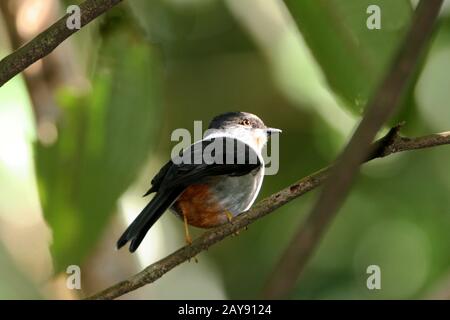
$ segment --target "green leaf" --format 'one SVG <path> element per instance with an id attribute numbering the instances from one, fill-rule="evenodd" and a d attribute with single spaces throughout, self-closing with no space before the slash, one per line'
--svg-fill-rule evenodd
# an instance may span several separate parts
<path id="1" fill-rule="evenodd" d="M 53 232 L 53 243 L 51 248 L 56 272 L 62 271 L 70 264 L 80 264 L 98 239 L 110 216 L 114 213 L 117 200 L 135 178 L 155 141 L 154 137 L 159 126 L 160 74 L 158 67 L 158 57 L 148 45 L 138 39 L 131 33 L 117 30 L 107 37 L 101 49 L 94 77 L 92 82 L 93 88 L 90 95 L 79 97 L 64 91 L 60 96 L 60 104 L 63 108 L 62 117 L 58 124 L 58 141 L 50 146 L 36 144 L 36 164 L 40 197 L 45 217 Z"/>
<path id="2" fill-rule="evenodd" d="M 409 0 L 307 0 L 284 0 L 312 52 L 321 66 L 331 87 L 349 109 L 360 113 L 384 74 L 411 20 L 412 8 Z M 366 9 L 371 5 L 378 5 L 381 11 L 381 29 L 369 30 L 366 23 L 369 16 Z"/>
<path id="3" fill-rule="evenodd" d="M 140 26 L 147 39 L 152 43 L 158 44 L 164 54 L 167 63 L 178 60 L 187 60 L 252 50 L 254 49 L 253 44 L 248 38 L 247 34 L 241 30 L 236 20 L 229 11 L 225 0 L 210 0 L 206 1 L 200 0 L 177 1 L 165 0 L 134 0 L 127 3 L 135 20 Z"/>

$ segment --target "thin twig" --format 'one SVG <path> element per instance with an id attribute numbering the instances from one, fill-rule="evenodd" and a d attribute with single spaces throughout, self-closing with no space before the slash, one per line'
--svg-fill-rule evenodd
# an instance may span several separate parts
<path id="1" fill-rule="evenodd" d="M 157 262 L 147 267 L 137 274 L 124 281 L 118 283 L 105 290 L 98 293 L 86 299 L 113 299 L 135 290 L 158 279 L 178 265 L 194 257 L 214 244 L 242 229 L 287 203 L 318 187 L 328 176 L 329 168 L 327 167 L 311 175 L 304 178 L 284 189 L 266 198 L 260 202 L 249 211 L 238 216 L 230 223 L 206 232 L 193 241 L 192 245 L 186 246 L 178 250 Z M 450 144 L 450 131 L 411 139 L 399 136 L 398 131 L 399 127 L 395 127 L 383 138 L 372 144 L 373 154 L 365 161 L 387 156 L 391 154 L 411 150 L 428 148 L 446 144 Z"/>
<path id="2" fill-rule="evenodd" d="M 429 42 L 443 0 L 421 0 L 417 8 L 410 28 L 386 76 L 366 108 L 365 113 L 357 129 L 342 153 L 335 163 L 314 207 L 304 223 L 299 227 L 270 277 L 264 291 L 264 298 L 277 299 L 287 296 L 291 291 L 326 229 L 345 200 L 360 166 L 370 153 L 371 143 L 379 130 L 394 112 L 399 104 L 411 77 L 415 70 L 422 53 Z"/>
<path id="3" fill-rule="evenodd" d="M 66 15 L 29 42 L 0 61 L 0 88 L 16 75 L 23 71 L 30 65 L 49 54 L 66 39 L 79 30 L 67 28 L 67 20 L 69 16 L 67 13 Z M 87 0 L 80 4 L 81 18 L 81 27 L 83 27 L 122 1 L 123 0 Z"/>

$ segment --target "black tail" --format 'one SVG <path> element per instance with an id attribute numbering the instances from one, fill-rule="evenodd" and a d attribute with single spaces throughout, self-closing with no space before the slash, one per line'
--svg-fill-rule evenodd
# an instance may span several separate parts
<path id="1" fill-rule="evenodd" d="M 164 194 L 158 192 L 150 202 L 146 206 L 137 217 L 130 225 L 122 235 L 117 242 L 117 248 L 119 249 L 125 245 L 129 241 L 131 241 L 129 248 L 129 252 L 134 252 L 139 246 L 148 231 L 161 216 L 172 204 L 180 194 L 180 192 L 173 191 L 171 192 L 164 192 Z"/>

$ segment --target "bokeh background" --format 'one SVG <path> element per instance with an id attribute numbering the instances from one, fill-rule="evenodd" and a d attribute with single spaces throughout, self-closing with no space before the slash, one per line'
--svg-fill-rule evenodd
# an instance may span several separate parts
<path id="1" fill-rule="evenodd" d="M 141 197 L 157 170 L 169 157 L 171 148 L 170 133 L 177 128 L 193 129 L 193 120 L 209 121 L 217 113 L 239 110 L 258 114 L 268 125 L 284 129 L 280 141 L 280 171 L 266 178 L 259 200 L 330 163 L 342 148 L 357 123 L 367 101 L 386 70 L 410 22 L 417 1 L 401 0 L 127 0 L 77 33 L 46 58 L 36 63 L 0 89 L 0 299 L 75 299 L 88 295 L 126 278 L 184 245 L 182 222 L 168 213 L 153 227 L 136 254 L 115 250 L 115 241 L 148 200 Z M 366 164 L 350 195 L 290 297 L 294 299 L 375 299 L 446 298 L 450 296 L 450 148 L 444 147 L 395 155 Z M 315 191 L 292 202 L 254 224 L 238 236 L 228 238 L 198 256 L 199 263 L 183 263 L 160 280 L 121 298 L 152 299 L 239 299 L 260 297 L 266 280 L 293 233 L 305 217 L 317 195 Z M 402 133 L 411 136 L 450 130 L 450 1 L 446 1 L 433 42 L 420 64 L 399 111 L 389 125 L 406 120 Z M 0 58 L 34 37 L 65 13 L 67 6 L 81 1 L 33 0 L 2 0 L 0 6 Z M 373 263 L 381 267 L 381 290 L 368 291 L 366 268 Z M 366 29 L 367 9 L 372 3 L 381 6 L 381 30 Z M 66 289 L 67 266 L 81 266 L 82 290 Z"/>

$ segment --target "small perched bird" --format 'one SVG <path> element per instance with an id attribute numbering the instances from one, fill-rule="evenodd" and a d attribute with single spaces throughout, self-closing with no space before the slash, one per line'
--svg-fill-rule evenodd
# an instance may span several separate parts
<path id="1" fill-rule="evenodd" d="M 186 242 L 192 242 L 187 225 L 205 228 L 215 227 L 231 221 L 236 216 L 250 208 L 254 202 L 260 190 L 264 175 L 264 162 L 261 152 L 271 134 L 281 132 L 281 130 L 266 127 L 262 120 L 254 114 L 243 112 L 229 112 L 215 117 L 211 122 L 203 140 L 195 143 L 165 164 L 151 182 L 151 187 L 144 196 L 155 192 L 156 194 L 118 240 L 117 245 L 118 250 L 131 240 L 129 251 L 134 252 L 139 246 L 147 232 L 169 207 L 178 216 L 184 220 Z"/>

